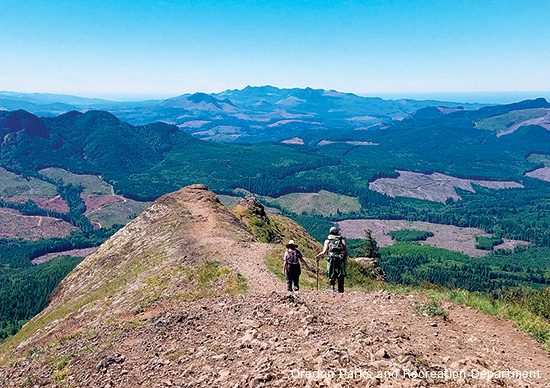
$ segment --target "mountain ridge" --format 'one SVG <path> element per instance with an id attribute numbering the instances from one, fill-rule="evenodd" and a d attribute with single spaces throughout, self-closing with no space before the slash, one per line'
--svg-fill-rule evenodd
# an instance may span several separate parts
<path id="1" fill-rule="evenodd" d="M 55 116 L 71 110 L 108 110 L 122 120 L 134 125 L 144 125 L 159 121 L 174 124 L 198 137 L 221 142 L 254 142 L 280 140 L 297 135 L 301 132 L 319 132 L 335 126 L 347 129 L 351 129 L 380 124 L 388 125 L 395 120 L 401 120 L 421 108 L 428 106 L 462 106 L 468 109 L 476 109 L 487 104 L 468 104 L 430 100 L 419 101 L 410 99 L 387 100 L 377 97 L 362 97 L 352 93 L 344 93 L 332 90 L 305 88 L 279 88 L 272 86 L 252 87 L 248 86 L 242 89 L 227 90 L 210 94 L 199 92 L 161 100 L 121 102 L 61 95 L 39 95 L 19 93 L 0 93 L 0 108 L 11 110 L 22 108 L 41 116 Z M 276 128 L 270 125 L 282 120 L 287 120 Z"/>
<path id="2" fill-rule="evenodd" d="M 446 314 L 431 316 L 418 312 L 430 304 L 423 295 L 393 295 L 386 291 L 333 293 L 302 290 L 295 296 L 284 291 L 284 283 L 266 269 L 264 255 L 275 249 L 281 256 L 283 245 L 258 243 L 253 233 L 239 217 L 220 204 L 219 199 L 203 185 L 192 185 L 162 197 L 75 268 L 55 291 L 47 308 L 23 327 L 21 331 L 1 345 L 0 383 L 9 388 L 32 384 L 39 386 L 73 384 L 84 387 L 102 385 L 129 387 L 158 385 L 255 387 L 262 386 L 284 387 L 317 383 L 310 373 L 326 371 L 320 380 L 323 384 L 362 387 L 370 383 L 380 386 L 410 386 L 479 387 L 481 382 L 509 388 L 524 384 L 542 388 L 550 381 L 547 355 L 533 339 L 515 330 L 512 324 L 448 302 L 441 302 Z M 249 291 L 245 296 L 236 270 L 246 272 Z M 458 377 L 430 376 L 429 371 L 456 370 Z M 499 371 L 526 371 L 527 377 L 502 376 Z M 300 232 L 296 225 L 289 225 L 294 232 Z M 362 374 L 347 373 L 362 369 Z"/>
<path id="3" fill-rule="evenodd" d="M 221 265 L 235 267 L 224 275 L 226 281 L 235 282 L 239 262 L 234 262 L 230 259 L 238 252 L 247 257 L 246 250 L 256 251 L 260 260 L 270 247 L 258 243 L 251 231 L 237 217 L 221 204 L 218 198 L 203 185 L 192 185 L 159 198 L 139 216 L 116 233 L 97 250 L 78 265 L 58 286 L 52 294 L 47 308 L 22 328 L 20 336 L 37 335 L 35 323 L 42 327 L 53 321 L 57 322 L 53 331 L 72 331 L 63 329 L 65 324 L 71 327 L 71 320 L 74 315 L 94 320 L 99 307 L 107 318 L 112 314 L 125 316 L 161 297 L 192 299 L 193 295 L 186 295 L 192 288 L 186 277 L 186 270 L 210 262 L 217 262 Z M 175 274 L 180 274 L 183 279 L 179 282 Z M 6 342 L 18 341 L 16 336 Z M 115 310 L 105 306 L 116 306 Z M 66 318 L 69 323 L 61 323 Z M 223 283 L 220 292 L 224 292 Z"/>

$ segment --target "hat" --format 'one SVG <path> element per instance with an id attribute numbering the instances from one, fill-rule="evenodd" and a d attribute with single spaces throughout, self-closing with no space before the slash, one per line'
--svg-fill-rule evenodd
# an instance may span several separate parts
<path id="1" fill-rule="evenodd" d="M 291 239 L 286 246 L 288 248 L 297 248 L 297 245 L 293 242 L 295 241 Z"/>
<path id="2" fill-rule="evenodd" d="M 329 234 L 338 235 L 339 231 L 340 230 L 336 227 L 334 226 L 330 228 L 329 233 Z"/>

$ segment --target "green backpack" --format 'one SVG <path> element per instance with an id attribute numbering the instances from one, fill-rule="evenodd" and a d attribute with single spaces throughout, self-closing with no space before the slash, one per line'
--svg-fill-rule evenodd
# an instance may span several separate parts
<path id="1" fill-rule="evenodd" d="M 327 253 L 330 261 L 337 260 L 335 261 L 340 261 L 344 260 L 345 256 L 345 250 L 342 241 L 342 236 L 330 235 L 327 237 L 328 243 L 328 249 Z"/>

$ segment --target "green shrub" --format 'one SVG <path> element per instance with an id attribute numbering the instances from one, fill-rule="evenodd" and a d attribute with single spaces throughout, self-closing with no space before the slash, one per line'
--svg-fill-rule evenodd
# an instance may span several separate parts
<path id="1" fill-rule="evenodd" d="M 416 308 L 415 311 L 416 313 L 429 316 L 432 317 L 440 316 L 447 317 L 447 314 L 434 299 L 427 302 L 419 304 Z"/>

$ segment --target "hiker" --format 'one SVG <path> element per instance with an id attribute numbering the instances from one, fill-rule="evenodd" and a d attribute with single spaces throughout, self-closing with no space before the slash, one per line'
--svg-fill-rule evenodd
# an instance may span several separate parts
<path id="1" fill-rule="evenodd" d="M 344 279 L 346 275 L 345 268 L 346 258 L 348 257 L 348 253 L 345 241 L 339 233 L 339 229 L 336 227 L 331 227 L 327 238 L 324 243 L 323 251 L 316 256 L 317 262 L 323 256 L 328 255 L 327 264 L 327 277 L 330 281 L 330 289 L 334 292 L 336 280 L 338 283 L 338 292 L 343 293 L 344 291 Z"/>
<path id="2" fill-rule="evenodd" d="M 297 246 L 292 239 L 286 246 L 286 249 L 283 260 L 283 274 L 286 275 L 287 285 L 287 290 L 291 292 L 299 290 L 299 277 L 301 273 L 301 269 L 300 262 L 309 270 L 309 267 L 303 258 L 301 251 L 297 249 Z"/>

